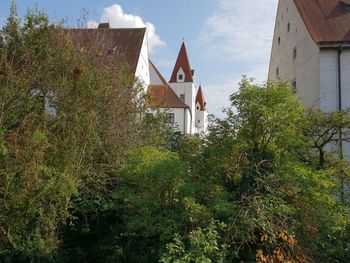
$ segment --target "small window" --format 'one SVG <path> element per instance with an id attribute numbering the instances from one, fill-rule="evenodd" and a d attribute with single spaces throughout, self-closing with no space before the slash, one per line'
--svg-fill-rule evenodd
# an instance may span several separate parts
<path id="1" fill-rule="evenodd" d="M 168 119 L 168 123 L 170 124 L 174 124 L 175 122 L 175 118 L 174 113 L 168 113 L 167 115 Z"/>
<path id="2" fill-rule="evenodd" d="M 280 71 L 279 73 L 279 68 L 277 66 L 276 71 L 276 77 L 279 77 Z"/>
<path id="3" fill-rule="evenodd" d="M 199 106 L 197 106 L 197 110 L 199 110 Z"/>
<path id="4" fill-rule="evenodd" d="M 281 42 L 281 38 L 279 37 L 278 37 L 278 44 L 279 46 Z"/>
<path id="5" fill-rule="evenodd" d="M 148 113 L 145 114 L 145 118 L 148 120 L 152 119 L 153 118 L 153 114 L 148 112 Z"/>
<path id="6" fill-rule="evenodd" d="M 184 103 L 185 101 L 185 94 L 180 94 L 180 98 Z"/>
<path id="7" fill-rule="evenodd" d="M 183 75 L 181 74 L 179 74 L 179 80 L 183 80 Z"/>
<path id="8" fill-rule="evenodd" d="M 291 85 L 294 90 L 294 92 L 296 92 L 297 84 L 296 79 L 294 78 L 291 83 Z"/>
<path id="9" fill-rule="evenodd" d="M 296 59 L 297 55 L 297 50 L 296 46 L 293 50 L 293 59 Z"/>
<path id="10" fill-rule="evenodd" d="M 200 123 L 200 120 L 198 120 L 198 123 Z"/>
<path id="11" fill-rule="evenodd" d="M 291 24 L 289 22 L 287 26 L 287 31 L 290 32 L 291 26 Z"/>

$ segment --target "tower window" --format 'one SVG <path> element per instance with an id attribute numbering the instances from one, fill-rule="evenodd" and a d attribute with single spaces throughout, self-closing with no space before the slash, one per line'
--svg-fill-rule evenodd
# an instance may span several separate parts
<path id="1" fill-rule="evenodd" d="M 185 94 L 180 94 L 180 98 L 184 103 L 185 101 Z"/>
<path id="2" fill-rule="evenodd" d="M 297 83 L 295 78 L 294 78 L 291 83 L 291 85 L 294 90 L 294 92 L 298 91 L 296 90 L 297 86 Z"/>
<path id="3" fill-rule="evenodd" d="M 175 122 L 175 114 L 173 113 L 168 113 L 167 115 L 168 119 L 168 123 L 170 124 L 174 124 Z"/>
<path id="4" fill-rule="evenodd" d="M 198 120 L 198 123 L 200 123 L 200 120 Z"/>
<path id="5" fill-rule="evenodd" d="M 278 37 L 278 44 L 279 46 L 281 42 L 281 38 L 279 37 Z"/>
<path id="6" fill-rule="evenodd" d="M 178 76 L 179 80 L 183 80 L 183 75 L 181 74 L 179 74 L 179 78 Z"/>
<path id="7" fill-rule="evenodd" d="M 197 106 L 197 110 L 199 110 L 199 106 Z"/>
<path id="8" fill-rule="evenodd" d="M 297 55 L 297 50 L 296 46 L 293 50 L 293 59 L 296 59 Z"/>
<path id="9" fill-rule="evenodd" d="M 291 26 L 291 24 L 289 22 L 287 26 L 287 31 L 290 32 Z"/>
<path id="10" fill-rule="evenodd" d="M 278 66 L 276 69 L 276 77 L 279 77 L 279 72 L 280 74 Z"/>

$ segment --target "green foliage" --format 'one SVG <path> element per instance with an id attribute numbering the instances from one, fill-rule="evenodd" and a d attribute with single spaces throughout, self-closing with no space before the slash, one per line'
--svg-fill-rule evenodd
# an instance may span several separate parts
<path id="1" fill-rule="evenodd" d="M 7 23 L 1 30 L 0 45 L 0 259 L 5 262 L 261 262 L 350 262 L 350 220 L 347 185 L 349 184 L 350 166 L 339 149 L 340 141 L 349 141 L 350 120 L 348 112 L 336 113 L 323 113 L 313 109 L 304 110 L 291 89 L 284 82 L 256 85 L 244 78 L 239 91 L 231 95 L 231 107 L 225 110 L 225 119 L 215 119 L 212 115 L 208 134 L 204 136 L 192 136 L 173 131 L 167 126 L 164 114 L 148 115 L 140 85 L 130 74 L 123 59 L 114 59 L 107 66 L 93 50 L 78 49 L 60 25 L 51 25 L 44 13 L 37 10 L 29 11 L 23 22 L 18 18 L 14 2 Z"/>
<path id="2" fill-rule="evenodd" d="M 222 231 L 226 226 L 223 224 L 218 224 L 212 222 L 206 229 L 197 228 L 189 233 L 187 242 L 184 242 L 182 237 L 176 233 L 172 243 L 167 244 L 167 252 L 161 257 L 160 262 L 165 263 L 193 263 L 197 262 L 199 263 L 224 262 L 227 247 L 221 244 L 220 235 L 217 229 L 221 228 Z"/>

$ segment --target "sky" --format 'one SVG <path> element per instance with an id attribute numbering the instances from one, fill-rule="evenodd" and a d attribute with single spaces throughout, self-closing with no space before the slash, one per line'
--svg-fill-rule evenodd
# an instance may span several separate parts
<path id="1" fill-rule="evenodd" d="M 158 68 L 165 78 L 169 79 L 177 57 L 182 41 L 185 42 L 191 66 L 196 72 L 195 83 L 202 86 L 208 107 L 208 112 L 218 117 L 223 117 L 222 109 L 229 106 L 229 95 L 237 91 L 242 74 L 255 79 L 257 83 L 263 83 L 267 78 L 275 18 L 278 0 L 176 0 L 88 0 L 16 0 L 19 16 L 24 16 L 28 8 L 34 8 L 36 4 L 48 14 L 52 22 L 64 19 L 68 27 L 76 27 L 82 21 L 86 21 L 89 27 L 93 27 L 100 22 L 109 22 L 114 27 L 147 27 L 150 49 L 150 58 Z M 0 25 L 4 25 L 12 0 L 0 0 Z"/>

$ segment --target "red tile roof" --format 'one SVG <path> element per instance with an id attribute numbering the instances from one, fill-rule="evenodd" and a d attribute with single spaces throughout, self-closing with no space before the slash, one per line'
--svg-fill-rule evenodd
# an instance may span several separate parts
<path id="1" fill-rule="evenodd" d="M 147 91 L 148 95 L 148 99 L 146 105 L 149 108 L 189 108 L 188 106 L 179 99 L 174 91 L 167 85 L 149 85 Z"/>
<path id="2" fill-rule="evenodd" d="M 184 72 L 185 76 L 184 81 L 187 82 L 193 82 L 192 72 L 191 68 L 187 54 L 186 48 L 184 43 L 182 43 L 173 71 L 171 78 L 169 82 L 169 83 L 173 83 L 177 82 L 177 73 L 181 67 Z"/>
<path id="3" fill-rule="evenodd" d="M 202 111 L 205 111 L 206 109 L 206 103 L 202 89 L 202 88 L 200 85 L 199 87 L 196 98 L 196 106 L 198 102 L 200 106 L 200 110 Z"/>
<path id="4" fill-rule="evenodd" d="M 318 44 L 345 43 L 350 43 L 350 9 L 349 11 L 350 0 L 294 0 L 297 8 L 313 40 Z"/>
<path id="5" fill-rule="evenodd" d="M 158 70 L 151 61 L 149 61 L 150 65 L 150 66 L 154 68 L 158 76 L 161 80 L 163 83 L 163 85 L 149 85 L 147 92 L 148 98 L 146 102 L 146 106 L 149 108 L 189 108 L 176 94 L 171 88 Z"/>
<path id="6" fill-rule="evenodd" d="M 146 31 L 146 28 L 113 29 L 108 28 L 107 24 L 103 24 L 97 29 L 67 29 L 66 31 L 72 38 L 73 44 L 80 49 L 91 49 L 105 59 L 112 55 L 122 57 L 129 66 L 131 73 L 135 74 L 142 46 Z"/>

